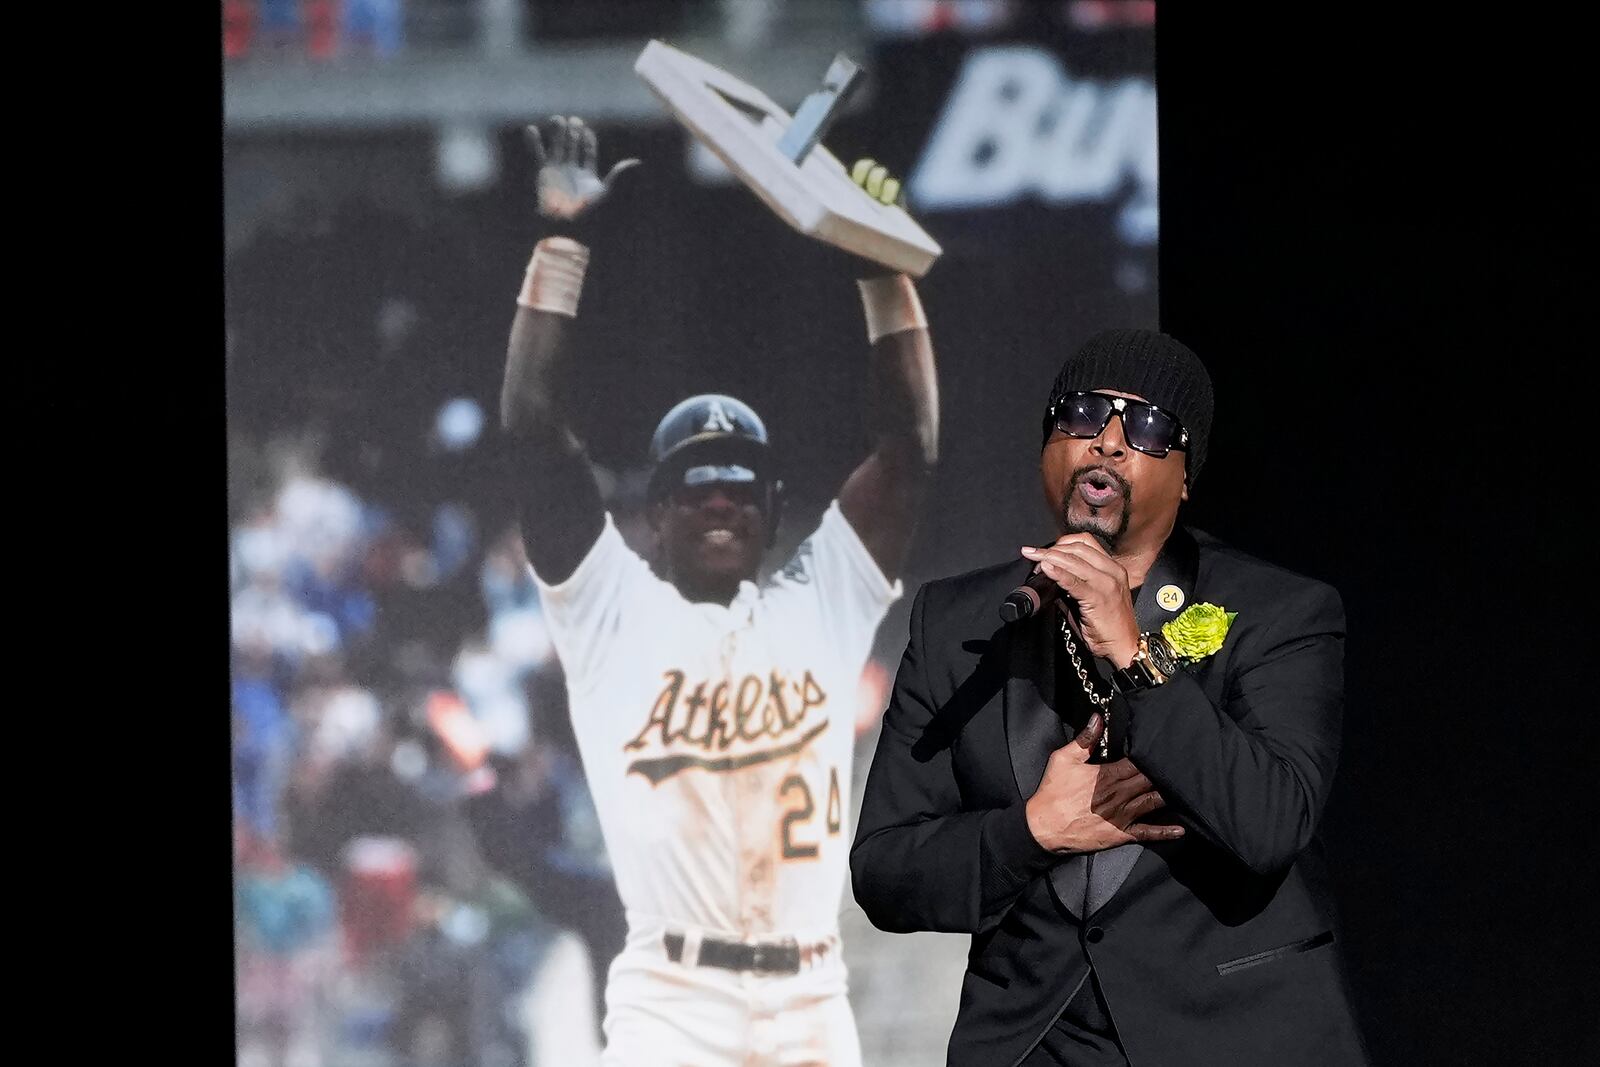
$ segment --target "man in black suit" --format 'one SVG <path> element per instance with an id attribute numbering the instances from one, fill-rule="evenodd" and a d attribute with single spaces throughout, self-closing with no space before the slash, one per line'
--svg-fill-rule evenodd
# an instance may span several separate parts
<path id="1" fill-rule="evenodd" d="M 1334 909 L 1316 829 L 1333 779 L 1341 737 L 1343 609 L 1333 588 L 1253 558 L 1175 520 L 1204 461 L 1213 405 L 1210 377 L 1187 346 L 1152 330 L 1118 330 L 1094 336 L 1061 368 L 1045 416 L 1041 470 L 1045 497 L 1063 535 L 1048 549 L 1023 548 L 1020 559 L 923 586 L 911 611 L 910 634 L 865 790 L 851 861 L 855 896 L 873 923 L 886 931 L 966 931 L 973 939 L 948 1055 L 951 1065 L 1337 1065 L 1367 1063 L 1338 958 Z M 996 606 L 1035 570 L 1046 596 L 1040 610 L 1011 626 L 998 623 Z"/>

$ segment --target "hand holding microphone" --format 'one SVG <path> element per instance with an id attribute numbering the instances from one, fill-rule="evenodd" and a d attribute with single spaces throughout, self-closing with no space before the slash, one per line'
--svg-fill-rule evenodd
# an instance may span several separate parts
<path id="1" fill-rule="evenodd" d="M 1008 596 L 999 610 L 1007 623 L 1027 618 L 1043 609 L 1058 596 L 1066 595 L 1073 601 L 1078 628 L 1089 651 L 1121 668 L 1129 665 L 1138 649 L 1139 632 L 1125 567 L 1108 554 L 1096 537 L 1074 532 L 1043 548 L 1023 547 L 1019 554 L 1039 564 L 1032 576 Z"/>

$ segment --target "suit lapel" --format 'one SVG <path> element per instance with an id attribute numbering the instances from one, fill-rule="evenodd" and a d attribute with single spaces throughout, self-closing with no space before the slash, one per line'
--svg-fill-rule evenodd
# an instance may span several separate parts
<path id="1" fill-rule="evenodd" d="M 1050 755 L 1066 741 L 1062 721 L 1056 712 L 1055 611 L 1047 610 L 1009 628 L 1010 652 L 1008 676 L 1004 690 L 1005 713 L 1004 720 L 1011 763 L 1020 795 L 1025 799 L 1037 791 Z M 1087 883 L 1087 869 L 1084 856 L 1070 856 L 1052 868 L 1048 876 L 1060 902 L 1075 916 L 1081 914 Z"/>
<path id="2" fill-rule="evenodd" d="M 1184 527 L 1176 526 L 1146 576 L 1134 605 L 1137 623 L 1141 633 L 1157 630 L 1191 603 L 1198 568 L 1198 547 Z M 1114 896 L 1144 852 L 1142 844 L 1132 842 L 1091 855 L 1088 865 L 1084 916 L 1092 915 Z M 1126 703 L 1118 697 L 1112 708 L 1113 723 L 1117 728 L 1113 741 L 1121 742 L 1126 730 Z M 1126 750 L 1119 742 L 1118 749 Z"/>
<path id="3" fill-rule="evenodd" d="M 1007 744 L 1018 789 L 1023 798 L 1030 797 L 1039 787 L 1049 755 L 1061 745 L 1062 727 L 1054 709 L 1056 703 L 1054 654 L 1049 623 L 1053 618 L 1053 612 L 1040 612 L 1029 620 L 1013 625 L 1007 632 L 1010 644 L 1008 671 L 1004 692 Z"/>

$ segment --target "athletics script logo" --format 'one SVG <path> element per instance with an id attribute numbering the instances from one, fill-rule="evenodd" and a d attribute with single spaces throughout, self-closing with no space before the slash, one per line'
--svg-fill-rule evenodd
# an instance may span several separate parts
<path id="1" fill-rule="evenodd" d="M 806 726 L 812 712 L 826 703 L 827 696 L 808 669 L 798 680 L 773 670 L 765 679 L 750 673 L 739 680 L 697 681 L 691 686 L 682 670 L 670 670 L 641 732 L 624 746 L 627 751 L 646 749 L 654 743 L 669 754 L 635 760 L 627 770 L 641 774 L 654 785 L 689 767 L 723 773 L 798 754 L 828 727 L 826 720 Z M 774 746 L 735 755 L 722 755 L 739 742 L 758 742 L 765 739 L 780 742 Z"/>

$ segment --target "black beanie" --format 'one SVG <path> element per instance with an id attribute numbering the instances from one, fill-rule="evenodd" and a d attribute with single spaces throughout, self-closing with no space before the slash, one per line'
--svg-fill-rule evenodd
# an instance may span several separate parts
<path id="1" fill-rule="evenodd" d="M 1054 382 L 1044 418 L 1043 437 L 1047 442 L 1054 425 L 1048 408 L 1068 393 L 1100 389 L 1136 394 L 1177 417 L 1189 434 L 1185 476 L 1191 488 L 1205 459 L 1214 402 L 1211 379 L 1196 355 L 1185 345 L 1164 333 L 1144 329 L 1115 329 L 1095 334 L 1064 362 Z"/>

